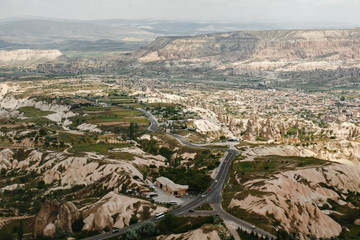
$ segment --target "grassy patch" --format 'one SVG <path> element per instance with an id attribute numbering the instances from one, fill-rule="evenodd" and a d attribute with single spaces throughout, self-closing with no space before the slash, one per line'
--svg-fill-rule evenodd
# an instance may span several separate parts
<path id="1" fill-rule="evenodd" d="M 126 152 L 112 152 L 111 154 L 110 152 L 109 158 L 117 159 L 128 160 L 134 160 L 134 155 L 130 153 Z"/>
<path id="2" fill-rule="evenodd" d="M 79 124 L 86 123 L 98 125 L 96 126 L 103 131 L 110 132 L 120 135 L 124 137 L 128 136 L 129 128 L 131 123 L 135 124 L 136 128 L 136 132 L 141 132 L 145 130 L 149 123 L 146 117 L 140 112 L 136 110 L 124 108 L 117 106 L 102 107 L 100 106 L 88 106 L 74 109 L 72 110 L 80 114 L 69 119 L 73 122 L 70 126 L 71 129 L 76 129 Z"/>
<path id="3" fill-rule="evenodd" d="M 187 217 L 176 217 L 170 214 L 167 214 L 163 220 L 157 224 L 157 228 L 160 230 L 161 234 L 167 235 L 172 234 L 178 234 L 190 231 L 199 228 L 205 224 L 213 223 L 214 221 L 214 217 L 212 216 Z"/>
<path id="4" fill-rule="evenodd" d="M 204 203 L 194 210 L 204 210 L 209 211 L 213 210 L 211 206 L 208 202 L 206 202 Z"/>
<path id="5" fill-rule="evenodd" d="M 126 144 L 119 144 L 101 143 L 95 144 L 87 143 L 83 143 L 85 144 L 80 144 L 70 149 L 69 148 L 69 152 L 75 153 L 86 152 L 97 152 L 101 154 L 107 154 L 109 150 L 113 149 L 114 148 L 123 148 L 129 146 Z"/>
<path id="6" fill-rule="evenodd" d="M 19 111 L 23 112 L 25 117 L 33 118 L 34 117 L 39 117 L 46 116 L 55 112 L 50 111 L 43 111 L 37 108 L 28 106 L 29 107 L 22 107 L 18 109 Z"/>
<path id="7" fill-rule="evenodd" d="M 245 174 L 259 174 L 263 175 L 265 173 L 274 173 L 279 171 L 295 169 L 295 168 L 299 167 L 316 166 L 329 164 L 330 162 L 311 157 L 284 156 L 272 155 L 267 156 L 262 156 L 254 159 L 254 161 L 250 161 L 238 162 L 236 167 L 241 173 Z"/>

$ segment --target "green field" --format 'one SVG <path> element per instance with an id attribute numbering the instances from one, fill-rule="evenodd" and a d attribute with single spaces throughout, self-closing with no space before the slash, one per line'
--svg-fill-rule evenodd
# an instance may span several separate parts
<path id="1" fill-rule="evenodd" d="M 114 148 L 123 148 L 128 146 L 128 144 L 119 144 L 101 143 L 97 143 L 93 144 L 89 143 L 83 143 L 85 144 L 80 144 L 76 146 L 69 149 L 69 152 L 75 153 L 88 152 L 97 152 L 101 154 L 107 154 L 109 150 L 113 149 Z"/>
<path id="2" fill-rule="evenodd" d="M 132 123 L 130 122 L 141 124 L 148 124 L 148 121 L 146 117 L 142 115 L 139 111 L 131 109 L 127 109 L 118 107 L 102 107 L 92 106 L 88 107 L 83 107 L 77 111 L 82 114 L 87 114 L 87 116 L 78 116 L 71 118 L 76 124 L 80 121 L 84 120 L 88 123 L 98 124 L 105 122 Z"/>
<path id="3" fill-rule="evenodd" d="M 22 107 L 18 109 L 21 112 L 23 112 L 25 117 L 29 117 L 30 118 L 46 116 L 55 112 L 47 111 L 43 111 L 37 108 L 28 106 L 30 107 Z"/>

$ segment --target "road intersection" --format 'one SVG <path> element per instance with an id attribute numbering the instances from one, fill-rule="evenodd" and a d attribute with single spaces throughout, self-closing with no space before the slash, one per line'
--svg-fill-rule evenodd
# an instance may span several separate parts
<path id="1" fill-rule="evenodd" d="M 204 148 L 225 151 L 225 156 L 218 170 L 213 182 L 212 182 L 207 191 L 200 193 L 198 197 L 184 205 L 171 211 L 170 213 L 176 216 L 186 215 L 190 210 L 194 210 L 206 201 L 212 203 L 215 215 L 219 215 L 224 221 L 241 228 L 243 230 L 255 233 L 262 236 L 266 236 L 270 239 L 276 239 L 276 237 L 269 233 L 259 228 L 254 228 L 254 225 L 235 217 L 223 210 L 221 203 L 222 199 L 222 190 L 232 161 L 239 152 L 234 147 L 228 148 L 214 147 L 214 144 L 209 144 L 211 147 L 204 144 L 194 144 L 189 142 L 184 138 L 178 135 L 167 133 L 165 133 L 175 138 L 183 145 L 199 148 Z M 112 231 L 86 238 L 86 240 L 101 240 L 120 235 L 127 231 L 139 225 L 141 223 L 137 223 L 118 230 L 118 232 L 114 233 Z M 159 132 L 159 125 L 155 117 L 150 113 L 141 109 L 137 109 L 145 114 L 149 119 L 151 124 L 148 129 L 154 132 Z M 153 218 L 147 221 L 157 222 L 161 220 Z M 227 145 L 230 143 L 223 143 L 223 145 Z"/>

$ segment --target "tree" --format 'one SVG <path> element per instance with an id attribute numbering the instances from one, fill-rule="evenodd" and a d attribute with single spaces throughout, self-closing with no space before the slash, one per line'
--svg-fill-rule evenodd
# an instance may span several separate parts
<path id="1" fill-rule="evenodd" d="M 37 188 L 40 189 L 44 189 L 45 185 L 45 182 L 42 180 L 38 182 L 38 184 Z"/>
<path id="2" fill-rule="evenodd" d="M 18 239 L 21 240 L 22 240 L 23 236 L 23 232 L 24 230 L 23 225 L 23 221 L 21 220 L 19 224 L 18 231 Z"/>
<path id="3" fill-rule="evenodd" d="M 340 101 L 344 101 L 345 99 L 344 95 L 343 97 L 342 95 L 340 98 Z"/>
<path id="4" fill-rule="evenodd" d="M 133 122 L 131 122 L 129 128 L 129 137 L 132 139 L 134 137 L 134 133 L 135 127 Z"/>
<path id="5" fill-rule="evenodd" d="M 215 224 L 216 225 L 221 223 L 222 221 L 222 220 L 218 215 L 214 215 L 216 216 L 213 216 L 213 224 Z"/>
<path id="6" fill-rule="evenodd" d="M 171 150 L 165 147 L 161 147 L 163 148 L 160 148 L 159 153 L 160 155 L 166 158 L 169 163 L 170 163 L 171 157 L 173 153 Z"/>
<path id="7" fill-rule="evenodd" d="M 84 225 L 84 223 L 82 217 L 78 218 L 80 219 L 74 221 L 74 223 L 72 223 L 72 228 L 73 232 L 80 232 L 82 229 Z"/>
<path id="8" fill-rule="evenodd" d="M 138 226 L 135 230 L 139 236 L 143 237 L 142 238 L 146 237 L 150 237 L 156 235 L 157 230 L 156 225 L 155 223 L 149 221 L 145 221 L 139 226 Z"/>
<path id="9" fill-rule="evenodd" d="M 0 240 L 13 240 L 14 238 L 14 236 L 10 233 L 6 231 L 0 231 Z"/>
<path id="10" fill-rule="evenodd" d="M 127 240 L 137 240 L 137 236 L 138 237 L 136 232 L 134 231 L 136 230 L 130 229 L 132 230 L 128 230 L 124 235 L 124 238 Z"/>
<path id="11" fill-rule="evenodd" d="M 134 224 L 138 222 L 138 218 L 136 216 L 132 216 L 130 219 L 129 225 L 130 225 Z"/>

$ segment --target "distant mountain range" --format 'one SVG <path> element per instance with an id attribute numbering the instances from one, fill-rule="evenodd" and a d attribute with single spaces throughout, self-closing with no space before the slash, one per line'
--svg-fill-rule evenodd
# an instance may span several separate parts
<path id="1" fill-rule="evenodd" d="M 240 31 L 224 33 L 216 33 L 185 37 L 160 37 L 150 44 L 133 53 L 135 57 L 143 61 L 162 61 L 166 60 L 177 61 L 212 62 L 217 63 L 218 68 L 265 70 L 283 70 L 288 71 L 322 69 L 335 69 L 339 67 L 360 67 L 360 28 L 352 29 L 324 30 L 273 30 L 251 31 Z"/>
<path id="2" fill-rule="evenodd" d="M 228 32 L 242 30 L 283 29 L 285 25 L 279 24 L 237 23 L 186 22 L 180 21 L 150 20 L 131 20 L 121 19 L 93 20 L 85 21 L 79 20 L 53 19 L 30 17 L 18 17 L 12 18 L 0 19 L 0 49 L 4 50 L 25 48 L 36 49 L 58 49 L 62 51 L 130 51 L 146 45 L 151 42 L 157 37 L 162 36 L 188 36 L 220 32 Z M 313 28 L 324 27 L 320 24 L 312 24 Z M 300 27 L 294 25 L 294 29 Z"/>

